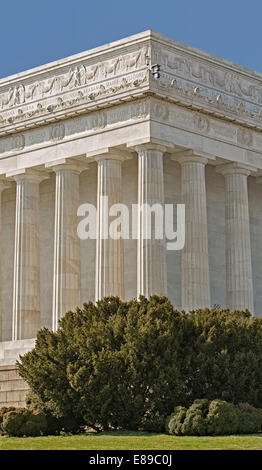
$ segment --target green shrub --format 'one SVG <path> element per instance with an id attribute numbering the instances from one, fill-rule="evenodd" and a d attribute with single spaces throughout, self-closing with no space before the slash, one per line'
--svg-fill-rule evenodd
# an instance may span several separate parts
<path id="1" fill-rule="evenodd" d="M 239 414 L 235 406 L 231 403 L 225 401 L 219 400 L 214 400 L 210 402 L 209 409 L 206 420 L 208 429 L 208 434 L 215 435 L 233 434 L 238 431 L 239 421 Z"/>
<path id="2" fill-rule="evenodd" d="M 105 298 L 95 304 L 90 302 L 74 312 L 67 312 L 61 320 L 57 333 L 44 328 L 38 333 L 35 349 L 20 358 L 18 365 L 20 376 L 25 379 L 34 395 L 34 408 L 40 408 L 53 422 L 53 429 L 61 428 L 69 432 L 79 431 L 85 425 L 98 429 L 154 429 L 179 405 L 187 408 L 197 399 L 220 400 L 235 404 L 245 402 L 258 408 L 262 406 L 262 318 L 252 318 L 248 312 L 208 309 L 194 311 L 188 314 L 176 311 L 166 297 L 152 296 L 149 300 L 143 297 L 126 303 L 115 297 Z M 206 433 L 203 421 L 206 409 L 193 407 L 184 419 L 182 424 L 188 432 Z M 211 411 L 210 424 L 211 428 L 215 419 Z M 183 432 L 178 422 L 176 432 Z"/>
<path id="3" fill-rule="evenodd" d="M 207 435 L 207 427 L 206 414 L 207 416 L 209 402 L 205 399 L 198 399 L 191 405 L 187 411 L 185 419 L 182 426 L 181 431 L 183 435 Z"/>
<path id="4" fill-rule="evenodd" d="M 177 406 L 172 414 L 167 418 L 166 423 L 166 429 L 167 433 L 177 435 L 182 435 L 182 426 L 184 422 L 186 415 L 187 412 L 186 408 L 181 406 Z"/>
<path id="5" fill-rule="evenodd" d="M 177 406 L 174 412 L 169 417 L 166 422 L 166 430 L 169 434 L 182 435 L 219 435 L 240 433 L 245 434 L 261 432 L 262 428 L 262 409 L 257 409 L 247 403 L 241 403 L 237 405 L 220 400 L 214 400 L 210 402 L 205 399 L 197 399 L 187 410 L 185 407 Z"/>
<path id="6" fill-rule="evenodd" d="M 39 409 L 33 412 L 27 409 L 23 408 L 18 408 L 12 411 L 6 412 L 3 416 L 3 421 L 2 426 L 5 433 L 11 436 L 19 437 L 26 436 L 39 436 L 45 434 L 47 430 L 47 424 L 45 415 Z"/>
<path id="7" fill-rule="evenodd" d="M 48 411 L 57 418 L 76 423 L 79 429 L 85 424 L 96 429 L 156 429 L 164 419 L 174 409 L 177 395 L 183 385 L 183 375 L 187 369 L 180 343 L 182 332 L 182 315 L 175 311 L 166 297 L 151 296 L 150 300 L 143 298 L 124 303 L 117 297 L 106 298 L 94 304 L 90 302 L 84 305 L 83 309 L 75 312 L 67 312 L 60 322 L 60 327 L 56 333 L 43 328 L 38 334 L 34 350 L 21 357 L 18 373 L 26 380 L 38 401 L 40 407 L 47 415 Z"/>
<path id="8" fill-rule="evenodd" d="M 239 414 L 239 418 L 238 433 L 243 434 L 256 433 L 262 430 L 262 409 L 258 409 L 252 406 L 247 403 L 241 403 L 237 405 L 237 409 Z"/>
<path id="9" fill-rule="evenodd" d="M 57 435 L 63 432 L 68 433 L 72 433 L 76 434 L 82 430 L 81 428 L 72 415 L 68 414 L 59 418 L 53 415 L 50 410 L 46 409 L 45 404 L 41 401 L 37 395 L 30 391 L 27 395 L 26 400 L 26 404 L 27 408 L 33 412 L 37 410 L 41 409 L 45 415 L 46 419 L 47 427 L 47 435 Z"/>
<path id="10" fill-rule="evenodd" d="M 262 406 L 262 318 L 253 317 L 247 312 L 223 310 L 206 310 L 197 311 L 189 314 L 190 320 L 194 324 L 192 339 L 195 354 L 191 356 L 190 361 L 192 368 L 192 374 L 185 384 L 184 399 L 189 398 L 188 405 L 198 398 L 205 398 L 209 400 L 218 399 L 236 404 L 242 402 L 246 402 L 258 408 Z M 180 403 L 183 404 L 183 396 L 181 395 Z"/>
<path id="11" fill-rule="evenodd" d="M 2 426 L 3 422 L 3 418 L 6 412 L 7 413 L 11 411 L 15 411 L 17 409 L 14 407 L 3 407 L 1 408 L 0 409 L 0 434 L 4 433 L 3 432 L 3 428 Z"/>

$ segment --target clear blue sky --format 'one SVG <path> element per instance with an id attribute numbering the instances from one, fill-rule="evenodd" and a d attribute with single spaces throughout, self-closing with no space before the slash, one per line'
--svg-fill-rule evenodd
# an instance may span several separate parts
<path id="1" fill-rule="evenodd" d="M 262 0 L 120 0 L 0 0 L 0 78 L 101 45 L 148 29 L 153 29 L 177 40 L 258 71 L 262 73 Z"/>

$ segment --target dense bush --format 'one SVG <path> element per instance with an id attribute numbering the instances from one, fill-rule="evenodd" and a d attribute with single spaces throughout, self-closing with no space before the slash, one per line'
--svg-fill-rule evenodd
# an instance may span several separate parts
<path id="1" fill-rule="evenodd" d="M 187 389 L 191 404 L 197 398 L 204 398 L 211 400 L 218 398 L 236 404 L 242 402 L 246 402 L 256 407 L 262 407 L 262 369 L 260 365 L 262 360 L 262 319 L 251 317 L 248 312 L 231 312 L 227 310 L 200 310 L 189 315 L 194 325 L 194 345 L 195 357 L 191 357 L 192 370 L 193 374 L 190 378 Z"/>
<path id="2" fill-rule="evenodd" d="M 257 409 L 246 403 L 235 405 L 222 400 L 214 400 L 209 402 L 208 400 L 197 400 L 187 409 L 183 407 L 176 407 L 173 413 L 169 417 L 166 424 L 166 429 L 169 434 L 180 435 L 220 435 L 241 433 L 243 434 L 256 433 L 262 430 L 262 409 Z"/>
<path id="3" fill-rule="evenodd" d="M 184 421 L 181 428 L 181 434 L 186 435 L 203 435 L 207 434 L 207 428 L 206 417 L 208 410 L 208 404 L 209 406 L 208 400 L 203 399 L 201 400 L 195 400 L 193 404 L 189 408 L 186 413 Z"/>
<path id="4" fill-rule="evenodd" d="M 183 379 L 182 375 L 184 358 L 180 349 L 182 329 L 181 314 L 175 311 L 168 299 L 154 296 L 149 300 L 143 298 L 139 301 L 123 302 L 116 298 L 106 298 L 95 305 L 91 303 L 85 304 L 83 309 L 76 312 L 69 312 L 62 318 L 59 330 L 55 333 L 43 328 L 38 334 L 35 348 L 20 359 L 19 373 L 28 383 L 36 400 L 36 406 L 58 418 L 67 417 L 68 421 L 76 422 L 79 427 L 85 424 L 96 429 L 121 428 L 130 429 L 155 429 L 159 426 L 164 427 L 164 419 L 174 408 L 176 397 L 182 387 Z"/>
<path id="5" fill-rule="evenodd" d="M 27 408 L 33 412 L 37 409 L 41 409 L 44 413 L 46 418 L 47 428 L 47 434 L 52 435 L 59 434 L 61 431 L 66 432 L 77 433 L 82 430 L 78 423 L 72 415 L 66 414 L 59 418 L 57 417 L 46 408 L 45 403 L 42 402 L 37 395 L 36 396 L 33 392 L 29 392 L 26 399 L 26 404 Z"/>
<path id="6" fill-rule="evenodd" d="M 258 409 L 252 406 L 247 403 L 241 403 L 236 406 L 239 412 L 239 416 L 238 433 L 243 434 L 255 433 L 259 430 L 262 430 L 262 409 Z"/>
<path id="7" fill-rule="evenodd" d="M 26 436 L 39 436 L 45 434 L 47 430 L 47 425 L 46 418 L 43 412 L 37 410 L 33 412 L 25 408 L 17 408 L 17 409 L 3 413 L 2 428 L 3 432 L 11 436 L 19 437 Z"/>
<path id="8" fill-rule="evenodd" d="M 54 426 L 74 432 L 85 425 L 98 429 L 139 429 L 162 430 L 166 417 L 179 405 L 188 408 L 196 398 L 227 401 L 234 404 L 245 403 L 258 407 L 262 405 L 262 318 L 252 318 L 248 312 L 230 312 L 226 310 L 199 310 L 188 314 L 176 311 L 166 297 L 153 296 L 148 300 L 142 297 L 126 303 L 115 297 L 106 298 L 95 304 L 90 302 L 75 312 L 67 312 L 60 322 L 60 327 L 56 333 L 43 328 L 38 334 L 35 348 L 20 359 L 19 372 L 29 385 L 32 392 L 31 409 L 40 408 L 49 418 L 57 420 Z M 207 432 L 203 421 L 206 413 L 204 401 L 189 410 L 181 425 L 179 416 L 184 414 L 183 408 L 176 408 L 178 415 L 174 414 L 171 426 L 179 432 Z M 215 418 L 211 412 L 209 425 L 211 430 Z"/>
<path id="9" fill-rule="evenodd" d="M 208 414 L 206 419 L 208 427 L 208 434 L 215 435 L 231 434 L 235 434 L 238 430 L 239 420 L 239 414 L 235 406 L 231 403 L 221 400 L 213 400 L 210 404 Z"/>
<path id="10" fill-rule="evenodd" d="M 14 407 L 1 407 L 0 410 L 0 434 L 4 433 L 3 432 L 3 420 L 4 414 L 10 411 L 14 411 L 17 409 Z"/>
<path id="11" fill-rule="evenodd" d="M 182 435 L 182 426 L 184 422 L 186 416 L 187 410 L 186 408 L 181 406 L 177 406 L 172 414 L 167 418 L 166 423 L 166 429 L 167 433 L 172 434 L 178 435 Z"/>

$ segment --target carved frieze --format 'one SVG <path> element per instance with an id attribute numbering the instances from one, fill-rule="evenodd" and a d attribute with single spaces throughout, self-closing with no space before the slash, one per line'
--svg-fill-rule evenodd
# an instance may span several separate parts
<path id="1" fill-rule="evenodd" d="M 11 150 L 22 150 L 24 148 L 25 144 L 25 138 L 23 134 L 17 134 L 11 137 Z"/>
<path id="2" fill-rule="evenodd" d="M 196 130 L 201 132 L 206 133 L 209 131 L 210 125 L 210 120 L 205 116 L 199 113 L 195 113 L 194 116 L 194 125 Z"/>
<path id="3" fill-rule="evenodd" d="M 99 133 L 105 130 L 109 131 L 124 124 L 128 126 L 131 123 L 130 120 L 139 122 L 140 120 L 151 119 L 176 128 L 196 133 L 203 137 L 207 136 L 225 142 L 243 147 L 251 148 L 257 152 L 261 151 L 262 134 L 239 125 L 221 120 L 197 111 L 197 112 L 175 104 L 169 103 L 159 99 L 150 97 L 129 103 L 125 103 L 105 109 L 91 112 L 83 115 L 33 129 L 6 137 L 0 138 L 0 154 L 25 152 L 40 146 L 52 145 L 54 143 L 65 142 L 74 138 L 77 134 L 83 136 L 87 136 L 94 133 Z"/>
<path id="4" fill-rule="evenodd" d="M 92 128 L 95 130 L 102 129 L 106 127 L 107 123 L 107 116 L 106 112 L 102 111 L 101 111 L 94 113 L 91 118 L 92 122 Z"/>
<path id="5" fill-rule="evenodd" d="M 92 84 L 94 82 L 100 82 L 106 79 L 111 78 L 124 73 L 132 72 L 145 66 L 146 57 L 148 53 L 148 46 L 142 46 L 135 52 L 123 54 L 109 60 L 99 61 L 93 64 L 89 64 L 88 61 L 79 64 L 73 67 L 65 68 L 59 73 L 57 72 L 50 76 L 50 72 L 42 78 L 36 79 L 34 82 L 25 80 L 10 87 L 0 87 L 0 110 L 9 109 L 18 105 L 27 104 L 33 101 L 57 95 L 61 93 L 67 92 L 77 88 Z"/>
<path id="6" fill-rule="evenodd" d="M 237 142 L 242 145 L 247 146 L 251 146 L 252 144 L 253 138 L 252 133 L 253 132 L 248 129 L 244 128 L 238 128 L 237 133 Z"/>
<path id="7" fill-rule="evenodd" d="M 154 117 L 157 119 L 164 120 L 162 121 L 167 121 L 169 117 L 169 107 L 166 103 L 158 101 L 153 101 L 151 105 L 151 109 L 152 117 Z"/>
<path id="8" fill-rule="evenodd" d="M 131 105 L 131 118 L 145 118 L 148 116 L 149 112 L 149 101 L 145 99 L 143 100 L 141 100 L 137 101 Z"/>
<path id="9" fill-rule="evenodd" d="M 53 125 L 50 130 L 50 136 L 51 140 L 55 141 L 59 141 L 63 139 L 65 135 L 65 127 L 63 123 L 58 123 L 54 125 Z"/>
<path id="10" fill-rule="evenodd" d="M 182 88 L 187 89 L 193 89 L 197 86 L 204 87 L 206 96 L 213 98 L 215 94 L 223 92 L 227 98 L 227 103 L 237 106 L 242 101 L 246 110 L 258 112 L 258 105 L 262 105 L 262 81 L 251 77 L 239 72 L 228 70 L 228 68 L 218 63 L 214 64 L 212 61 L 201 58 L 189 53 L 175 50 L 171 50 L 164 47 L 157 46 L 153 48 L 153 55 L 152 62 L 160 64 L 163 79 L 170 82 L 175 79 Z"/>
<path id="11" fill-rule="evenodd" d="M 162 86 L 166 87 L 166 98 L 177 94 L 182 102 L 188 100 L 194 101 L 194 109 L 199 111 L 211 105 L 227 113 L 232 113 L 241 118 L 240 125 L 246 120 L 260 119 L 259 114 L 262 108 L 262 79 L 245 71 L 224 63 L 222 59 L 213 58 L 186 47 L 173 45 L 170 41 L 158 41 L 154 35 L 146 34 L 143 40 L 131 43 L 126 42 L 123 47 L 112 48 L 109 52 L 104 49 L 97 53 L 80 57 L 45 71 L 33 73 L 30 77 L 11 80 L 2 80 L 0 84 L 0 134 L 7 132 L 11 128 L 19 127 L 24 122 L 27 128 L 32 121 L 35 125 L 44 120 L 48 119 L 55 113 L 68 116 L 68 110 L 73 113 L 75 108 L 87 109 L 98 102 L 114 97 L 120 100 L 130 92 L 134 93 L 143 87 L 144 92 L 155 92 Z M 196 115 L 194 123 L 196 130 L 209 132 L 209 124 L 204 118 Z M 156 119 L 168 119 L 167 109 L 164 104 L 151 111 Z M 150 73 L 150 67 L 153 63 L 161 66 L 160 80 L 155 80 Z M 105 125 L 101 122 L 96 122 L 93 127 Z M 140 110 L 141 118 L 148 113 Z"/>

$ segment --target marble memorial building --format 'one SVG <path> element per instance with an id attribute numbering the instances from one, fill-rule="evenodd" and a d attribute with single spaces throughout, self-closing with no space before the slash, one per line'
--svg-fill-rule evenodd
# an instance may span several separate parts
<path id="1" fill-rule="evenodd" d="M 15 364 L 18 355 L 32 349 L 37 331 L 42 325 L 56 330 L 59 318 L 67 311 L 88 300 L 94 300 L 110 294 L 130 299 L 140 294 L 167 294 L 178 310 L 218 305 L 232 309 L 248 309 L 256 316 L 262 313 L 262 75 L 235 64 L 184 45 L 153 31 L 147 31 L 119 41 L 0 80 L 0 213 L 1 217 L 0 334 L 0 404 L 23 405 L 26 386 L 17 375 Z M 109 205 L 122 202 L 129 207 L 135 203 L 185 203 L 186 225 L 186 244 L 182 251 L 167 251 L 164 242 L 127 239 L 108 242 L 101 238 L 80 240 L 77 234 L 79 204 L 92 203 L 98 208 L 98 224 L 103 225 L 103 212 L 100 202 L 103 195 L 108 195 Z"/>

